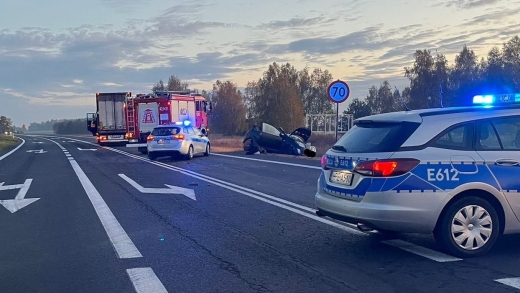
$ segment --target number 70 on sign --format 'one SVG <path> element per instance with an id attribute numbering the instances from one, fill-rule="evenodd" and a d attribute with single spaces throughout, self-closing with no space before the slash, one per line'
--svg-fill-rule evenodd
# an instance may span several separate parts
<path id="1" fill-rule="evenodd" d="M 331 101 L 335 103 L 341 103 L 348 99 L 350 92 L 349 86 L 344 82 L 340 80 L 338 80 L 331 83 L 328 88 L 328 96 Z"/>

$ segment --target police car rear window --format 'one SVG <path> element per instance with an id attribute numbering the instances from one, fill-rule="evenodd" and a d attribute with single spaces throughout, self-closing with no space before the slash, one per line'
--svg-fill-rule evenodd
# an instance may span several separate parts
<path id="1" fill-rule="evenodd" d="M 152 131 L 152 135 L 157 136 L 166 136 L 175 135 L 179 133 L 180 133 L 181 129 L 180 127 L 162 127 L 160 128 L 156 128 Z"/>
<path id="2" fill-rule="evenodd" d="M 420 123 L 404 122 L 397 122 L 393 123 L 385 122 L 370 122 L 368 123 L 358 123 L 345 134 L 335 145 L 338 146 L 342 146 L 346 152 L 351 153 L 389 152 L 396 152 L 401 146 L 411 135 L 418 127 Z M 333 149 L 341 149 L 341 147 L 336 147 Z"/>

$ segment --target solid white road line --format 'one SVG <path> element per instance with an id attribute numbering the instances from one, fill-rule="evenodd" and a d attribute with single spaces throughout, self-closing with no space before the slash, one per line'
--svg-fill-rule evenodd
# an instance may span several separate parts
<path id="1" fill-rule="evenodd" d="M 520 289 L 520 278 L 502 278 L 504 279 L 499 279 L 495 280 L 495 281 L 505 285 L 513 287 L 517 289 Z"/>
<path id="2" fill-rule="evenodd" d="M 168 292 L 164 286 L 158 278 L 152 269 L 148 267 L 144 268 L 135 268 L 126 270 L 129 277 L 137 293 L 166 293 Z"/>
<path id="3" fill-rule="evenodd" d="M 225 181 L 188 170 L 163 163 L 154 161 L 116 149 L 108 147 L 102 147 L 108 150 L 161 167 L 216 185 L 259 200 L 284 209 L 337 228 L 349 233 L 362 236 L 367 236 L 371 234 L 335 222 L 334 221 L 319 217 L 314 214 L 316 210 L 288 201 L 253 190 Z M 438 262 L 445 262 L 458 261 L 463 260 L 443 253 L 410 243 L 399 239 L 382 241 L 384 243 Z M 77 140 L 75 141 L 94 145 L 93 143 Z"/>
<path id="4" fill-rule="evenodd" d="M 0 161 L 4 159 L 13 153 L 20 148 L 25 144 L 25 140 L 19 137 L 15 137 L 21 140 L 22 141 L 20 145 L 19 145 L 15 148 L 9 152 L 5 154 L 2 156 L 0 156 Z"/>
<path id="5" fill-rule="evenodd" d="M 257 159 L 253 158 L 249 158 L 238 156 L 229 155 L 214 153 L 210 155 L 216 156 L 233 158 L 247 160 L 263 162 L 276 164 L 292 166 L 321 170 L 322 168 L 318 166 L 313 166 L 301 164 L 292 163 L 284 162 L 269 160 Z"/>
<path id="6" fill-rule="evenodd" d="M 134 258 L 143 257 L 139 251 L 111 211 L 97 190 L 78 164 L 73 158 L 69 158 L 69 161 L 81 184 L 88 196 L 110 240 L 119 258 Z M 54 141 L 50 140 L 60 147 L 61 149 L 65 149 L 60 144 Z"/>
<path id="7" fill-rule="evenodd" d="M 430 259 L 439 262 L 446 262 L 459 261 L 463 259 L 450 256 L 446 254 L 433 250 L 420 246 L 398 239 L 382 241 L 381 242 L 401 249 Z"/>

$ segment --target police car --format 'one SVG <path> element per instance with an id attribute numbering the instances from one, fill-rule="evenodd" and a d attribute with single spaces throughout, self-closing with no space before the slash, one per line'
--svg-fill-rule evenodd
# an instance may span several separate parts
<path id="1" fill-rule="evenodd" d="M 433 233 L 437 242 L 448 253 L 461 257 L 479 256 L 489 251 L 500 234 L 520 233 L 520 94 L 480 95 L 473 98 L 474 107 L 437 108 L 380 114 L 357 119 L 354 126 L 321 158 L 322 171 L 318 181 L 315 199 L 318 215 L 356 224 L 359 229 L 419 233 Z"/>
<path id="2" fill-rule="evenodd" d="M 192 159 L 197 154 L 203 154 L 207 157 L 210 153 L 210 140 L 196 128 L 191 125 L 189 120 L 181 122 L 177 122 L 173 124 L 156 126 L 147 138 L 147 150 L 149 159 L 154 160 L 158 157 L 165 156 L 172 156 L 181 155 L 188 159 Z"/>

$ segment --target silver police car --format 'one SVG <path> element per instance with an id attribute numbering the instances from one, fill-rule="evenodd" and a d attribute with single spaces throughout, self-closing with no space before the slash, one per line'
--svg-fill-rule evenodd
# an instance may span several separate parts
<path id="1" fill-rule="evenodd" d="M 201 133 L 197 128 L 193 127 L 189 121 L 183 121 L 168 125 L 162 125 L 155 127 L 151 133 L 147 138 L 147 150 L 149 159 L 154 160 L 158 157 L 165 156 L 176 156 L 181 155 L 188 159 L 192 159 L 197 154 L 203 154 L 207 157 L 210 153 L 210 142 L 207 136 Z"/>
<path id="2" fill-rule="evenodd" d="M 491 248 L 500 234 L 520 233 L 520 94 L 477 96 L 473 97 L 474 107 L 440 108 L 398 112 L 375 115 L 357 119 L 354 126 L 322 157 L 322 171 L 318 181 L 315 199 L 318 215 L 356 224 L 360 229 L 417 233 L 432 233 L 442 249 L 453 255 L 467 257 L 482 255 Z"/>

